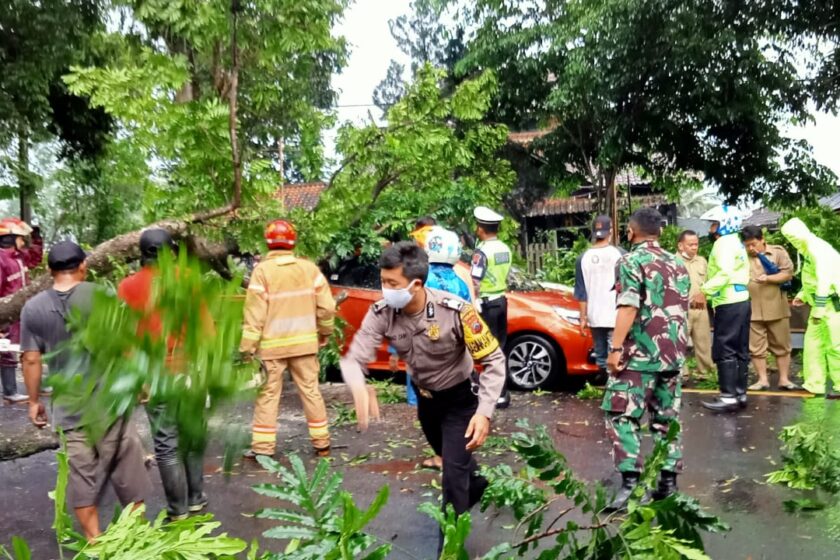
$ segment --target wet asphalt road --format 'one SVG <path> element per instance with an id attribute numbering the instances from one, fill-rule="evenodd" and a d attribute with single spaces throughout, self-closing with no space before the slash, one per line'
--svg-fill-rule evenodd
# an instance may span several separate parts
<path id="1" fill-rule="evenodd" d="M 839 559 L 838 542 L 830 538 L 824 514 L 810 517 L 797 517 L 784 512 L 781 502 L 798 496 L 792 491 L 763 483 L 764 475 L 772 470 L 779 457 L 778 431 L 805 416 L 840 427 L 840 402 L 775 396 L 752 396 L 748 410 L 733 416 L 716 416 L 701 409 L 701 395 L 686 395 L 683 410 L 686 471 L 679 481 L 682 491 L 699 499 L 702 504 L 732 526 L 730 534 L 705 536 L 708 554 L 714 559 Z M 344 474 L 344 487 L 356 496 L 358 503 L 366 507 L 382 484 L 390 486 L 390 500 L 369 531 L 394 546 L 391 559 L 433 558 L 438 533 L 434 522 L 416 510 L 420 503 L 435 499 L 438 493 L 433 487 L 435 473 L 414 468 L 423 456 L 422 435 L 414 420 L 413 410 L 404 405 L 384 405 L 384 420 L 365 434 L 357 434 L 351 425 L 333 429 L 334 465 Z M 612 467 L 598 403 L 558 394 L 516 394 L 511 409 L 497 413 L 495 433 L 501 436 L 516 431 L 515 422 L 520 418 L 546 425 L 575 472 L 587 481 L 604 481 L 613 486 L 619 481 Z M 45 451 L 23 459 L 0 463 L 0 543 L 8 544 L 12 534 L 28 539 L 38 560 L 58 557 L 51 529 L 52 504 L 46 493 L 55 485 L 55 452 Z M 207 488 L 211 501 L 210 508 L 230 534 L 250 540 L 272 526 L 272 522 L 254 519 L 246 515 L 273 503 L 249 490 L 250 485 L 271 480 L 270 475 L 251 463 L 237 466 L 230 477 L 222 477 L 219 445 L 211 446 L 206 463 Z M 484 553 L 500 541 L 511 540 L 511 518 L 506 512 L 474 512 L 470 550 L 473 557 Z M 293 451 L 310 458 L 303 417 L 292 387 L 287 387 L 280 422 L 282 433 L 287 437 L 277 458 Z M 483 463 L 515 462 L 515 456 L 504 450 L 504 439 L 498 438 L 483 457 Z M 0 437 L 8 437 L 9 425 L 25 426 L 16 421 L 25 409 L 0 409 Z M 248 424 L 250 408 L 244 405 L 216 424 Z M 150 471 L 157 490 L 148 502 L 149 511 L 156 514 L 164 505 L 156 471 Z M 346 400 L 342 387 L 336 385 L 325 390 L 328 400 Z M 276 551 L 282 550 L 282 543 L 262 539 L 264 546 Z M 144 415 L 136 415 L 144 435 L 148 440 L 148 427 Z M 112 512 L 113 496 L 102 510 L 103 522 Z"/>

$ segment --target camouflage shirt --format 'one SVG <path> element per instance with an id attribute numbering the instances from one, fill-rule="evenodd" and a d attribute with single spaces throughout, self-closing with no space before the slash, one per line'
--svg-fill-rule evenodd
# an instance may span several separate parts
<path id="1" fill-rule="evenodd" d="M 638 244 L 618 262 L 619 292 L 616 305 L 634 307 L 639 311 L 624 344 L 623 362 L 628 370 L 643 372 L 659 372 L 680 370 L 685 359 L 688 337 L 687 317 L 689 304 L 690 278 L 682 261 L 674 255 L 662 249 L 657 242 L 649 241 Z"/>

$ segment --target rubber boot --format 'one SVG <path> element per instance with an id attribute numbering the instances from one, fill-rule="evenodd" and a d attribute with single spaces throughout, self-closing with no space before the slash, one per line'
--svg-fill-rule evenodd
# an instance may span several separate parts
<path id="1" fill-rule="evenodd" d="M 188 456 L 185 462 L 186 478 L 188 490 L 188 511 L 192 513 L 198 512 L 204 509 L 208 503 L 208 499 L 203 490 L 204 481 L 203 476 L 203 455 L 198 454 Z"/>
<path id="2" fill-rule="evenodd" d="M 718 412 L 733 412 L 739 410 L 738 393 L 738 362 L 735 360 L 727 360 L 717 363 L 720 392 L 720 396 L 713 401 L 709 402 L 702 402 L 702 406 L 710 410 Z"/>
<path id="3" fill-rule="evenodd" d="M 628 501 L 639 482 L 640 476 L 639 472 L 622 472 L 622 484 L 611 503 L 605 508 L 605 512 L 614 512 L 624 509 Z"/>
<path id="4" fill-rule="evenodd" d="M 748 370 L 749 365 L 749 361 L 738 361 L 737 394 L 738 406 L 743 409 L 747 407 Z"/>
<path id="5" fill-rule="evenodd" d="M 677 473 L 671 471 L 661 470 L 658 486 L 656 490 L 652 492 L 651 497 L 655 500 L 663 500 L 677 492 Z"/>
<path id="6" fill-rule="evenodd" d="M 167 512 L 171 521 L 183 519 L 188 515 L 188 484 L 184 465 L 180 461 L 163 463 L 159 461 L 158 467 L 162 482 L 167 503 Z"/>

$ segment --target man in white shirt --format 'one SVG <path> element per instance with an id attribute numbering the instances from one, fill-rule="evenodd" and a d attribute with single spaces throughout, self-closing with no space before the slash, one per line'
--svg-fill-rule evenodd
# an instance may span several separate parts
<path id="1" fill-rule="evenodd" d="M 616 320 L 616 266 L 624 251 L 610 244 L 612 237 L 612 221 L 608 216 L 600 215 L 593 222 L 593 245 L 581 255 L 576 264 L 575 297 L 579 302 L 581 319 L 580 324 L 581 333 L 585 334 L 587 328 L 591 330 L 594 343 L 595 356 L 597 364 L 602 370 L 606 369 L 608 350 Z"/>

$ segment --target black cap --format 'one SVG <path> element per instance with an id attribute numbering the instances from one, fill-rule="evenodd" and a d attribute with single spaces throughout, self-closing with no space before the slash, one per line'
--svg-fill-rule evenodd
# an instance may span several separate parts
<path id="1" fill-rule="evenodd" d="M 144 265 L 156 261 L 158 256 L 159 250 L 164 247 L 167 247 L 174 251 L 176 247 L 171 235 L 165 229 L 156 228 L 144 231 L 141 235 L 139 244 L 140 246 L 141 259 Z"/>
<path id="2" fill-rule="evenodd" d="M 605 215 L 598 215 L 593 222 L 593 237 L 596 239 L 605 239 L 609 237 L 612 226 L 612 222 L 611 218 Z"/>
<path id="3" fill-rule="evenodd" d="M 51 271 L 64 271 L 77 269 L 86 259 L 86 254 L 82 248 L 77 244 L 71 241 L 63 241 L 54 245 L 50 250 L 48 256 L 48 266 Z"/>

